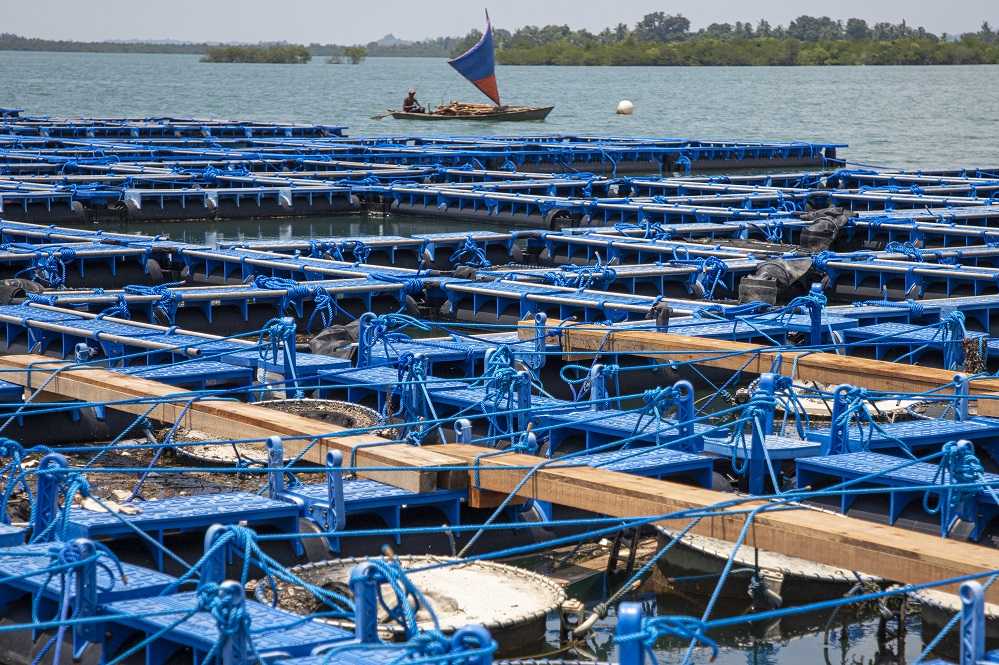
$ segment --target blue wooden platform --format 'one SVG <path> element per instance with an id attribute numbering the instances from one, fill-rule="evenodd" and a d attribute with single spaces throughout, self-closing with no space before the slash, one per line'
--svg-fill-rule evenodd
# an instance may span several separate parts
<path id="1" fill-rule="evenodd" d="M 941 446 L 950 441 L 965 439 L 970 441 L 980 448 L 993 449 L 999 442 L 999 419 L 980 417 L 975 417 L 962 421 L 936 419 L 932 420 L 915 420 L 880 424 L 879 426 L 888 436 L 876 430 L 864 433 L 865 438 L 870 435 L 870 450 L 898 449 L 899 445 L 896 440 L 900 440 L 913 449 Z M 807 440 L 828 446 L 830 437 L 828 428 L 818 428 L 806 432 Z M 856 427 L 851 427 L 848 434 L 854 445 L 858 445 L 859 434 Z"/>
<path id="2" fill-rule="evenodd" d="M 863 487 L 883 487 L 889 496 L 888 522 L 893 525 L 908 506 L 928 492 L 946 502 L 950 498 L 948 490 L 934 489 L 934 480 L 939 472 L 936 464 L 918 463 L 896 469 L 907 461 L 895 456 L 863 451 L 799 460 L 797 464 L 797 487 L 819 488 L 830 482 L 843 482 L 864 477 Z M 976 519 L 971 538 L 976 541 L 999 513 L 999 506 L 988 492 L 982 490 L 975 494 Z M 839 502 L 841 511 L 846 513 L 858 498 L 856 494 L 841 494 Z M 999 486 L 999 474 L 986 474 L 985 481 L 995 487 Z M 956 482 L 946 475 L 946 483 Z M 878 472 L 882 474 L 872 478 L 867 477 Z M 942 518 L 948 511 L 941 511 Z M 900 491 L 892 488 L 907 488 Z"/>
<path id="3" fill-rule="evenodd" d="M 203 531 L 213 524 L 236 524 L 244 521 L 251 525 L 271 525 L 286 533 L 297 533 L 299 512 L 297 507 L 282 501 L 243 492 L 181 496 L 137 502 L 133 504 L 142 511 L 137 515 L 127 515 L 88 511 L 75 507 L 70 509 L 66 532 L 66 538 L 83 537 L 93 539 L 119 538 L 134 535 L 136 529 L 149 534 L 162 544 L 166 532 Z M 154 547 L 152 551 L 159 570 L 163 568 L 163 551 Z"/>
<path id="4" fill-rule="evenodd" d="M 172 576 L 129 563 L 121 562 L 124 579 L 120 578 L 116 567 L 96 566 L 97 604 L 156 596 L 177 580 Z M 33 571 L 42 571 L 52 565 L 54 551 L 58 552 L 59 545 L 50 543 L 36 543 L 0 548 L 0 576 L 13 578 L 29 575 Z M 0 603 L 6 605 L 24 594 L 39 595 L 50 601 L 59 601 L 62 591 L 59 576 L 51 576 L 41 572 L 37 575 L 11 579 L 0 586 Z"/>
<path id="5" fill-rule="evenodd" d="M 353 633 L 329 624 L 312 620 L 247 599 L 245 608 L 249 615 L 253 632 L 253 643 L 259 653 L 280 653 L 288 657 L 312 655 L 318 648 L 353 639 Z M 200 606 L 197 592 L 184 592 L 168 596 L 112 602 L 104 607 L 106 614 L 120 617 L 107 624 L 109 631 L 103 645 L 105 654 L 116 653 L 131 633 L 155 634 L 172 625 Z M 147 665 L 163 665 L 175 651 L 185 647 L 193 649 L 195 662 L 209 652 L 220 636 L 216 618 L 207 610 L 199 610 L 145 648 Z M 163 612 L 157 616 L 142 616 L 154 612 Z"/>

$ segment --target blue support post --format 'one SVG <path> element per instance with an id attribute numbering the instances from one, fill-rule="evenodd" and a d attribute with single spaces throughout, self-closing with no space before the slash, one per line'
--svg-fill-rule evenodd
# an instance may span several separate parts
<path id="1" fill-rule="evenodd" d="M 221 657 L 222 665 L 249 665 L 254 652 L 250 639 L 248 623 L 238 622 L 235 631 L 226 636 L 221 651 Z M 245 612 L 245 591 L 242 585 L 236 581 L 228 580 L 220 585 L 218 592 L 221 603 L 230 608 L 230 614 L 241 615 Z M 222 629 L 228 629 L 229 626 L 218 625 L 219 635 L 227 635 Z M 226 616 L 223 612 L 220 616 Z M 222 620 L 218 619 L 221 625 Z"/>
<path id="2" fill-rule="evenodd" d="M 337 531 L 341 531 L 345 528 L 346 522 L 343 470 L 342 471 L 343 455 L 338 451 L 328 451 L 326 457 L 326 474 L 327 494 L 329 510 L 333 512 L 328 526 Z"/>
<path id="3" fill-rule="evenodd" d="M 49 453 L 43 457 L 39 465 L 35 513 L 31 524 L 33 541 L 39 537 L 57 517 L 59 509 L 58 501 L 62 475 L 59 470 L 68 468 L 68 463 L 65 457 L 58 453 Z M 50 542 L 56 539 L 53 533 L 47 533 L 45 542 Z"/>
<path id="4" fill-rule="evenodd" d="M 533 370 L 539 370 L 545 366 L 547 357 L 546 353 L 547 349 L 547 316 L 544 312 L 535 314 L 535 329 L 534 352 L 531 362 L 529 365 Z"/>
<path id="5" fill-rule="evenodd" d="M 619 605 L 617 616 L 616 636 L 619 640 L 627 635 L 630 639 L 618 642 L 618 665 L 643 665 L 644 659 L 644 650 L 642 640 L 633 637 L 642 633 L 643 610 L 640 603 L 626 602 Z"/>
<path id="6" fill-rule="evenodd" d="M 777 378 L 773 373 L 766 373 L 761 375 L 758 383 L 757 394 L 767 399 L 770 404 L 774 404 L 776 390 Z M 765 413 L 766 416 L 763 423 L 765 434 L 773 434 L 774 426 L 775 408 L 770 408 Z"/>
<path id="7" fill-rule="evenodd" d="M 472 443 L 472 425 L 470 420 L 466 419 L 457 419 L 453 425 L 457 443 L 468 444 Z"/>
<path id="8" fill-rule="evenodd" d="M 751 436 L 750 458 L 748 462 L 748 477 L 750 494 L 761 495 L 766 493 L 768 472 L 767 453 L 765 446 L 765 438 L 773 427 L 775 406 L 774 397 L 777 380 L 774 375 L 768 373 L 761 376 L 758 386 L 752 397 L 747 414 L 750 418 Z"/>
<path id="9" fill-rule="evenodd" d="M 349 585 L 353 596 L 355 611 L 355 639 L 362 644 L 377 644 L 381 642 L 378 633 L 379 618 L 378 613 L 378 589 L 384 580 L 380 571 L 371 562 L 364 562 L 355 566 L 351 571 L 349 579 Z"/>
<path id="10" fill-rule="evenodd" d="M 846 411 L 848 407 L 847 396 L 854 387 L 844 384 L 836 387 L 833 392 L 833 404 L 829 440 L 820 451 L 821 455 L 843 454 L 851 451 L 849 441 L 849 428 L 850 424 L 846 416 Z"/>
<path id="11" fill-rule="evenodd" d="M 591 408 L 595 411 L 600 411 L 608 409 L 608 392 L 606 384 L 605 365 L 597 363 L 591 366 L 589 375 Z"/>
<path id="12" fill-rule="evenodd" d="M 371 326 L 371 322 L 376 318 L 374 314 L 370 312 L 366 312 L 360 316 L 359 320 L 357 361 L 356 366 L 359 368 L 371 366 L 371 346 L 365 342 L 369 339 L 369 330 Z"/>
<path id="13" fill-rule="evenodd" d="M 199 572 L 198 587 L 202 588 L 210 584 L 221 584 L 225 578 L 228 546 L 221 546 L 210 556 L 205 557 Z M 224 526 L 220 524 L 212 524 L 206 532 L 204 538 L 204 553 L 208 553 L 225 530 Z"/>
<path id="14" fill-rule="evenodd" d="M 694 422 L 696 416 L 694 400 L 695 393 L 692 384 L 685 380 L 679 380 L 673 386 L 676 393 L 676 416 L 680 437 L 685 440 L 678 449 L 688 452 L 695 453 L 703 451 L 703 438 L 694 436 L 695 431 Z"/>
<path id="15" fill-rule="evenodd" d="M 282 355 L 284 369 L 285 389 L 286 396 L 290 387 L 296 399 L 300 399 L 305 395 L 300 387 L 297 372 L 296 326 L 294 318 L 284 316 L 281 320 L 283 324 Z"/>
<path id="16" fill-rule="evenodd" d="M 827 299 L 824 294 L 820 283 L 813 283 L 810 289 L 810 295 L 813 296 L 809 301 L 808 307 L 810 318 L 810 346 L 816 347 L 821 346 L 823 341 L 822 328 L 822 314 L 823 308 L 821 303 Z"/>
<path id="17" fill-rule="evenodd" d="M 410 362 L 408 373 L 403 374 L 406 381 L 400 388 L 400 398 L 405 421 L 413 421 L 429 417 L 429 406 L 424 396 L 425 380 L 427 376 L 428 359 L 425 354 L 415 354 Z"/>
<path id="18" fill-rule="evenodd" d="M 73 620 L 96 616 L 98 610 L 97 597 L 98 592 L 97 579 L 97 560 L 92 560 L 84 565 L 75 569 L 75 595 L 73 599 Z M 98 623 L 78 623 L 73 626 L 73 649 L 74 657 L 79 659 L 88 643 L 98 643 L 102 642 L 104 631 Z M 75 548 L 80 555 L 81 559 L 93 559 L 97 552 L 95 544 L 91 540 L 83 538 L 73 540 L 71 546 Z"/>
<path id="19" fill-rule="evenodd" d="M 969 407 L 970 385 L 968 377 L 964 375 L 959 374 L 954 377 L 955 388 L 954 421 L 966 421 L 969 417 Z"/>
<path id="20" fill-rule="evenodd" d="M 285 491 L 283 442 L 279 436 L 272 436 L 267 439 L 266 445 L 268 453 L 268 465 L 270 469 L 268 472 L 268 491 L 271 498 L 279 498 L 283 495 Z"/>
<path id="21" fill-rule="evenodd" d="M 962 605 L 961 610 L 960 635 L 960 665 L 979 665 L 984 662 L 986 629 L 984 590 L 981 584 L 975 581 L 968 581 L 961 585 L 959 593 Z"/>
<path id="22" fill-rule="evenodd" d="M 525 371 L 521 371 L 517 373 L 517 406 L 518 412 L 517 417 L 518 427 L 520 431 L 525 431 L 530 420 L 531 396 L 531 375 Z"/>

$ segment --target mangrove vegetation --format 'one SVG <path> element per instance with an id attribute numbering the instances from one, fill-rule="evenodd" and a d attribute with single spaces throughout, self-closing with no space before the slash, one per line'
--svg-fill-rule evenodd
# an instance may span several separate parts
<path id="1" fill-rule="evenodd" d="M 230 45 L 209 47 L 201 62 L 220 63 L 260 63 L 303 64 L 309 62 L 312 56 L 305 46 L 293 44 L 273 44 L 269 45 L 244 46 Z"/>

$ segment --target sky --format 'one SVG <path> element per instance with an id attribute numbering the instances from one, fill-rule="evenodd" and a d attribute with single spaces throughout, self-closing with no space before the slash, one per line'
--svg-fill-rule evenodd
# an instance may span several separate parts
<path id="1" fill-rule="evenodd" d="M 350 0 L 171 0 L 162 3 L 143 0 L 0 0 L 0 31 L 35 37 L 92 41 L 119 39 L 256 42 L 281 40 L 305 43 L 367 43 L 390 33 L 407 41 L 446 35 L 462 35 L 483 23 L 483 8 L 489 8 L 495 26 L 511 29 L 527 24 L 557 23 L 595 31 L 622 22 L 633 24 L 648 12 L 682 13 L 690 19 L 695 29 L 715 22 L 756 21 L 763 16 L 773 24 L 785 24 L 799 14 L 829 15 L 835 18 L 861 17 L 871 22 L 905 20 L 912 25 L 922 25 L 933 32 L 958 33 L 977 30 L 983 20 L 999 25 L 999 0 L 837 0 L 674 0 L 668 3 L 643 0 L 488 0 L 377 0 L 360 3 Z"/>

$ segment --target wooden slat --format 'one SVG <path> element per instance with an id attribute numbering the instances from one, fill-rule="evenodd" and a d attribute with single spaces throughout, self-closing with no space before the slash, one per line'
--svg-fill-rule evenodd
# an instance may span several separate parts
<path id="1" fill-rule="evenodd" d="M 411 467 L 411 471 L 372 471 L 362 473 L 367 477 L 412 491 L 426 492 L 437 488 L 438 473 L 421 467 L 445 466 L 453 462 L 452 458 L 404 444 L 391 444 L 386 440 L 373 435 L 324 438 L 306 454 L 306 460 L 323 465 L 327 448 L 338 449 L 344 453 L 345 463 L 349 463 L 351 452 L 357 447 L 356 466 Z M 194 403 L 184 417 L 183 426 L 223 438 L 239 439 L 262 438 L 273 435 L 290 436 L 321 436 L 345 430 L 339 426 L 240 402 L 205 399 Z M 63 371 L 45 387 L 45 391 L 66 398 L 91 402 L 117 402 L 134 399 L 171 397 L 170 401 L 157 405 L 148 416 L 152 419 L 173 424 L 181 415 L 192 393 L 158 382 L 104 370 L 90 368 Z M 3 371 L 0 376 L 5 380 L 35 389 L 43 385 L 46 379 L 63 363 L 38 355 L 0 355 L 0 369 L 32 371 Z M 149 404 L 113 404 L 109 408 L 133 414 L 144 414 Z M 294 455 L 308 444 L 308 440 L 287 440 L 284 447 Z M 373 442 L 382 446 L 357 448 Z M 466 473 L 451 474 L 464 480 Z"/>
<path id="2" fill-rule="evenodd" d="M 861 520 L 827 512 L 802 509 L 758 514 L 747 544 L 767 550 L 906 583 L 918 583 L 999 569 L 999 553 L 992 548 Z M 732 494 L 589 467 L 541 469 L 517 495 L 607 515 L 626 517 L 652 516 L 671 512 L 708 507 L 734 498 Z M 506 493 L 511 492 L 526 473 L 523 469 L 502 470 L 506 467 L 531 467 L 543 460 L 533 456 L 511 454 L 481 459 L 479 481 L 482 489 Z M 697 533 L 731 542 L 737 538 L 744 521 L 744 514 L 706 519 L 695 529 Z M 471 464 L 484 453 L 481 448 L 465 445 L 433 446 L 433 449 Z M 999 590 L 995 584 L 989 592 L 990 602 L 999 602 Z M 685 520 L 664 523 L 673 527 L 685 524 Z"/>

